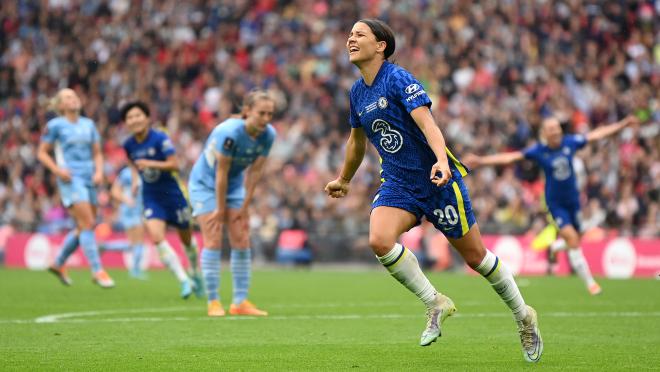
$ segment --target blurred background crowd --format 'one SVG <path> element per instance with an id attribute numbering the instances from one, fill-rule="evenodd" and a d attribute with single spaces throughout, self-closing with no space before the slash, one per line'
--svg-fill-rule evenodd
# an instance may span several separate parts
<path id="1" fill-rule="evenodd" d="M 411 71 L 422 82 L 433 102 L 433 113 L 455 155 L 522 149 L 538 139 L 539 122 L 547 115 L 558 116 L 566 132 L 581 133 L 633 113 L 647 123 L 582 150 L 576 164 L 583 188 L 584 222 L 588 227 L 623 235 L 660 236 L 660 1 L 504 0 L 461 1 L 369 0 L 358 2 L 317 0 L 143 1 L 115 0 L 19 0 L 0 3 L 0 225 L 28 231 L 57 232 L 72 225 L 61 205 L 53 176 L 36 161 L 36 148 L 48 117 L 47 102 L 59 88 L 72 87 L 83 98 L 84 114 L 94 119 L 102 136 L 108 184 L 127 162 L 120 144 L 127 135 L 117 109 L 127 100 L 141 99 L 151 103 L 154 125 L 165 127 L 177 146 L 184 180 L 212 128 L 237 109 L 243 94 L 256 86 L 266 88 L 277 97 L 278 111 L 274 124 L 279 134 L 251 211 L 251 224 L 256 244 L 273 245 L 282 229 L 301 229 L 309 233 L 309 243 L 323 255 L 341 256 L 365 248 L 370 201 L 379 183 L 377 153 L 371 148 L 345 200 L 333 201 L 323 194 L 324 184 L 336 176 L 344 158 L 344 146 L 348 133 L 348 90 L 358 76 L 345 51 L 346 37 L 356 19 L 376 16 L 388 22 L 397 35 L 397 51 L 391 60 Z M 514 167 L 476 170 L 467 180 L 478 222 L 485 233 L 522 233 L 538 231 L 545 225 L 539 169 L 526 162 Z M 111 223 L 115 213 L 106 187 L 100 192 L 101 220 Z"/>

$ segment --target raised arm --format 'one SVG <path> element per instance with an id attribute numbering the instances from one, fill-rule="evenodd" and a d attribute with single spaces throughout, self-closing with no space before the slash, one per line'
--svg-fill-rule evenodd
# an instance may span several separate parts
<path id="1" fill-rule="evenodd" d="M 367 138 L 363 128 L 353 128 L 347 142 L 343 167 L 338 178 L 332 181 L 326 185 L 325 190 L 332 198 L 339 198 L 345 196 L 348 192 L 349 188 L 348 185 L 362 162 L 366 150 Z"/>
<path id="2" fill-rule="evenodd" d="M 451 173 L 446 152 L 446 144 L 442 133 L 436 123 L 428 107 L 426 106 L 420 106 L 410 112 L 411 116 L 422 132 L 436 157 L 436 162 L 430 171 L 430 178 L 435 185 L 440 186 L 447 184 L 451 178 Z"/>
<path id="3" fill-rule="evenodd" d="M 639 120 L 633 115 L 629 115 L 622 120 L 618 122 L 600 127 L 591 131 L 586 134 L 586 138 L 588 142 L 600 140 L 612 135 L 620 131 L 626 127 L 632 124 L 637 122 Z"/>
<path id="4" fill-rule="evenodd" d="M 179 171 L 179 165 L 178 160 L 176 154 L 171 154 L 163 161 L 144 159 L 140 159 L 135 161 L 135 165 L 141 170 L 148 168 L 157 169 L 165 171 Z"/>
<path id="5" fill-rule="evenodd" d="M 470 168 L 476 168 L 482 166 L 487 166 L 508 165 L 520 161 L 524 159 L 524 154 L 520 151 L 514 151 L 508 152 L 484 156 L 478 156 L 471 153 L 461 160 Z"/>

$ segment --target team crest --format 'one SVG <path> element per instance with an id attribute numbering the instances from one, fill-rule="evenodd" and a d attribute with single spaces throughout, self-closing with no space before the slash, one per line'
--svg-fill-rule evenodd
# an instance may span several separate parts
<path id="1" fill-rule="evenodd" d="M 155 149 L 151 147 L 147 150 L 147 154 L 150 156 L 154 156 L 155 154 Z"/>
<path id="2" fill-rule="evenodd" d="M 388 106 L 388 102 L 386 98 L 384 97 L 380 97 L 378 100 L 378 104 L 379 108 L 384 109 Z"/>
<path id="3" fill-rule="evenodd" d="M 570 149 L 568 147 L 564 147 L 563 149 L 563 153 L 566 155 L 569 155 L 570 153 Z"/>

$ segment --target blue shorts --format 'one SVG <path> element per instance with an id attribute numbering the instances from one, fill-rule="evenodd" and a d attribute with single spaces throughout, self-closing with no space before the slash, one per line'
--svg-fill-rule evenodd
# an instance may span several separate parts
<path id="1" fill-rule="evenodd" d="M 549 212 L 553 223 L 560 229 L 566 226 L 571 225 L 575 228 L 577 232 L 581 231 L 580 221 L 579 219 L 580 207 L 579 203 L 562 204 L 546 201 Z"/>
<path id="2" fill-rule="evenodd" d="M 388 206 L 403 209 L 415 215 L 419 224 L 423 216 L 448 238 L 462 238 L 476 222 L 472 209 L 468 191 L 462 179 L 454 177 L 448 184 L 442 187 L 438 187 L 436 192 L 422 198 L 412 195 L 409 191 L 398 188 L 394 185 L 390 186 L 387 182 L 382 184 L 372 202 L 372 209 L 381 206 Z"/>
<path id="3" fill-rule="evenodd" d="M 181 195 L 176 194 L 169 197 L 164 193 L 153 198 L 143 193 L 143 203 L 144 217 L 147 219 L 157 219 L 165 221 L 168 224 L 179 229 L 189 229 L 191 220 L 190 207 L 186 198 Z"/>
<path id="4" fill-rule="evenodd" d="M 195 187 L 189 187 L 189 193 L 193 211 L 192 214 L 195 217 L 213 212 L 218 207 L 214 190 L 204 187 L 197 186 Z M 231 197 L 231 195 L 226 200 L 226 205 L 228 209 L 239 209 L 243 206 L 244 198 L 242 197 Z"/>
<path id="5" fill-rule="evenodd" d="M 82 202 L 88 202 L 94 205 L 98 205 L 96 190 L 91 180 L 86 180 L 79 177 L 72 177 L 71 182 L 65 183 L 58 179 L 57 182 L 62 202 L 65 208 L 69 208 L 75 204 Z"/>

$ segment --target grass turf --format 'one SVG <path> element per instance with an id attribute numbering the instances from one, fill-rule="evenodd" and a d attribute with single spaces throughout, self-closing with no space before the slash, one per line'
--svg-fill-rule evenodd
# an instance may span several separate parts
<path id="1" fill-rule="evenodd" d="M 163 271 L 151 272 L 148 282 L 128 279 L 125 272 L 111 272 L 117 282 L 117 288 L 106 290 L 93 286 L 86 271 L 73 271 L 74 286 L 66 288 L 49 273 L 2 269 L 0 273 L 0 357 L 3 370 L 227 370 L 480 370 L 507 371 L 540 368 L 547 370 L 642 370 L 660 367 L 660 280 L 601 281 L 604 294 L 591 298 L 577 278 L 519 278 L 524 297 L 538 310 L 545 349 L 540 365 L 529 365 L 523 361 L 515 325 L 508 310 L 484 280 L 475 276 L 431 274 L 432 283 L 455 301 L 459 313 L 446 321 L 441 338 L 428 348 L 417 346 L 425 322 L 423 306 L 383 270 L 358 272 L 302 271 L 258 271 L 254 273 L 251 299 L 272 314 L 267 318 L 207 318 L 205 301 L 192 298 L 186 301 L 178 298 L 178 285 L 170 273 Z M 222 296 L 227 307 L 231 298 L 231 279 L 225 269 L 222 278 Z"/>

